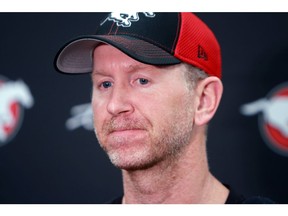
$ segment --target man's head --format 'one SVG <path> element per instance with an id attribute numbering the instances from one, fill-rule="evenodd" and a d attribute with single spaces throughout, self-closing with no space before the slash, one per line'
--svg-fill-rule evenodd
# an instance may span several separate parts
<path id="1" fill-rule="evenodd" d="M 217 41 L 210 29 L 192 13 L 147 13 L 141 13 L 126 14 L 111 14 L 101 23 L 97 34 L 80 38 L 68 44 L 59 54 L 56 64 L 59 70 L 68 73 L 83 73 L 92 71 L 93 89 L 92 103 L 95 131 L 100 144 L 107 153 L 114 164 L 123 169 L 141 169 L 149 167 L 164 160 L 171 160 L 177 158 L 187 147 L 205 139 L 205 127 L 216 111 L 222 94 L 220 49 Z M 199 145 L 194 144 L 193 148 L 198 149 Z"/>
<path id="2" fill-rule="evenodd" d="M 92 107 L 94 115 L 94 119 L 95 131 L 100 144 L 108 154 L 112 162 L 117 166 L 123 169 L 139 169 L 148 167 L 168 158 L 174 159 L 195 139 L 200 138 L 195 133 L 200 131 L 199 128 L 204 126 L 212 117 L 218 105 L 222 89 L 221 83 L 217 77 L 209 77 L 203 80 L 199 76 L 198 72 L 192 71 L 184 64 L 180 64 L 169 66 L 155 66 L 142 63 L 131 58 L 117 49 L 109 45 L 99 45 L 94 52 L 94 66 L 92 74 L 93 86 Z M 187 79 L 198 77 L 199 81 Z M 189 73 L 195 73 L 191 76 L 186 75 Z"/>

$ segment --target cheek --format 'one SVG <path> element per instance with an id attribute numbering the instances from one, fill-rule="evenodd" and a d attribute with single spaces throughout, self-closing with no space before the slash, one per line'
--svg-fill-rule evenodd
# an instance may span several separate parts
<path id="1" fill-rule="evenodd" d="M 101 125 L 105 118 L 105 116 L 106 108 L 105 110 L 106 105 L 105 101 L 93 93 L 92 98 L 92 104 L 93 117 L 94 125 L 95 129 L 99 129 L 100 124 Z"/>
<path id="2" fill-rule="evenodd" d="M 146 102 L 142 104 L 141 108 L 149 118 L 152 121 L 154 121 L 154 124 L 159 124 L 164 125 L 169 124 L 169 121 L 176 121 L 178 120 L 174 117 L 177 116 L 181 113 L 185 112 L 185 114 L 187 110 L 193 110 L 193 96 L 189 95 L 190 94 L 185 91 L 178 91 L 178 92 L 174 90 L 174 91 L 159 92 L 148 99 L 149 98 L 146 98 Z"/>
<path id="3" fill-rule="evenodd" d="M 189 103 L 191 107 L 193 97 L 189 92 L 184 90 L 181 88 L 180 90 L 176 89 L 171 89 L 164 93 L 158 93 L 161 94 L 157 97 L 159 98 L 158 103 L 159 106 L 163 107 L 165 110 L 173 112 L 176 110 L 177 110 L 181 109 L 189 104 L 186 103 Z"/>

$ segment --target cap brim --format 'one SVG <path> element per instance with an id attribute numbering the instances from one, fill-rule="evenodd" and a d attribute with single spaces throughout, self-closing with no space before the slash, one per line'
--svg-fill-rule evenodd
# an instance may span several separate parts
<path id="1" fill-rule="evenodd" d="M 105 43 L 113 46 L 117 48 L 132 58 L 136 60 L 146 64 L 157 65 L 168 65 L 177 64 L 181 62 L 181 61 L 163 49 L 159 47 L 147 42 L 140 39 L 129 36 L 123 35 L 94 35 L 90 36 L 85 36 L 76 39 L 70 42 L 61 49 L 56 57 L 56 66 L 59 71 L 66 73 L 88 73 L 92 71 L 93 63 L 93 52 L 96 47 L 101 43 Z"/>

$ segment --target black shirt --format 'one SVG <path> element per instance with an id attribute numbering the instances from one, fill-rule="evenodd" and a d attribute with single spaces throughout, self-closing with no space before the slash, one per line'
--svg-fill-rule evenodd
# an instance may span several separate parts
<path id="1" fill-rule="evenodd" d="M 232 189 L 228 186 L 229 189 L 229 194 L 227 199 L 225 203 L 226 204 L 274 204 L 276 203 L 268 198 L 259 196 L 254 196 L 247 198 L 244 197 L 244 196 L 237 193 Z M 227 185 L 225 185 L 226 186 L 227 188 Z"/>
<path id="2" fill-rule="evenodd" d="M 229 194 L 225 203 L 226 204 L 274 204 L 276 203 L 268 198 L 259 196 L 255 196 L 247 198 L 244 197 L 244 196 L 237 193 L 230 187 L 226 185 L 225 185 L 229 190 Z M 107 203 L 108 204 L 122 204 L 122 200 L 123 196 L 120 196 L 116 198 Z"/>

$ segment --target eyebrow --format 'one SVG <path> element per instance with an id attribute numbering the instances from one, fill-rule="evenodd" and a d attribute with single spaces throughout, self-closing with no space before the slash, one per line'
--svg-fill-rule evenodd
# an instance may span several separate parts
<path id="1" fill-rule="evenodd" d="M 105 74 L 99 71 L 93 70 L 91 74 L 91 77 L 98 75 L 103 75 L 104 77 Z"/>
<path id="2" fill-rule="evenodd" d="M 132 72 L 145 69 L 148 69 L 148 67 L 150 71 L 150 68 L 147 66 L 149 65 L 142 65 L 138 64 L 136 65 L 129 65 L 128 68 L 128 72 Z"/>

